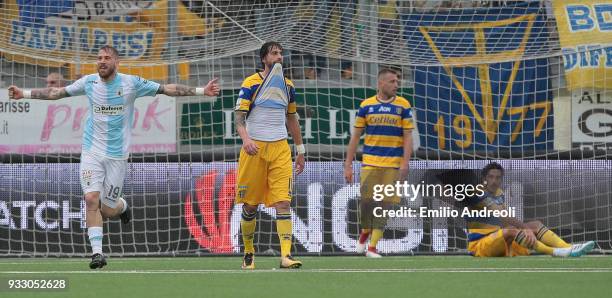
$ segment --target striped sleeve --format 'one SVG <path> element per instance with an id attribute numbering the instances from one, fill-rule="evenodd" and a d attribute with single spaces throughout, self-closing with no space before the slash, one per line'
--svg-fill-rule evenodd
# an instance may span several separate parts
<path id="1" fill-rule="evenodd" d="M 85 86 L 88 76 L 84 76 L 82 77 L 65 88 L 65 91 L 71 96 L 76 96 L 85 94 Z"/>
<path id="2" fill-rule="evenodd" d="M 290 85 L 289 86 L 289 101 L 287 110 L 287 114 L 295 114 L 297 111 L 297 107 L 295 99 L 296 95 L 296 92 L 294 87 Z"/>
<path id="3" fill-rule="evenodd" d="M 402 112 L 402 128 L 406 130 L 413 129 L 414 129 L 413 117 L 412 112 L 412 108 L 410 107 L 406 107 L 408 108 L 404 108 Z"/>
<path id="4" fill-rule="evenodd" d="M 160 84 L 153 81 L 144 79 L 138 76 L 130 75 L 132 76 L 130 76 L 133 82 L 134 86 L 136 90 L 136 97 L 155 96 L 160 86 Z"/>
<path id="5" fill-rule="evenodd" d="M 359 109 L 356 116 L 355 123 L 355 128 L 364 128 L 366 127 L 366 123 L 367 107 L 362 105 Z"/>
<path id="6" fill-rule="evenodd" d="M 250 110 L 251 100 L 252 94 L 253 96 L 252 86 L 248 86 L 245 81 L 241 87 L 236 104 L 235 110 L 238 111 L 242 111 L 247 112 Z"/>

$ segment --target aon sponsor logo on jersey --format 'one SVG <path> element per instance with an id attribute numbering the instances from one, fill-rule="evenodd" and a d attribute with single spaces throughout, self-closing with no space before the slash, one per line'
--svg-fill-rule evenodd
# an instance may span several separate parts
<path id="1" fill-rule="evenodd" d="M 106 106 L 100 105 L 94 105 L 93 110 L 95 114 L 106 115 L 110 116 L 115 115 L 119 115 L 123 114 L 124 110 L 124 106 L 122 105 L 104 105 Z"/>

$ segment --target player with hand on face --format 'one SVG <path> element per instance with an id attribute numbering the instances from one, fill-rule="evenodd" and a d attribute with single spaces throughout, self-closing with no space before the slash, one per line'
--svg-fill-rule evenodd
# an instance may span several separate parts
<path id="1" fill-rule="evenodd" d="M 246 78 L 241 87 L 235 110 L 235 119 L 237 131 L 242 141 L 238 167 L 236 204 L 242 203 L 241 233 L 244 244 L 243 269 L 255 269 L 254 254 L 255 254 L 254 239 L 258 206 L 262 204 L 276 209 L 276 227 L 280 243 L 281 257 L 280 268 L 287 269 L 301 268 L 302 263 L 291 256 L 292 237 L 291 194 L 292 177 L 293 173 L 291 152 L 287 139 L 289 131 L 296 146 L 295 169 L 296 174 L 300 174 L 305 168 L 305 152 L 296 110 L 294 83 L 284 77 L 281 66 L 283 46 L 276 42 L 267 42 L 260 48 L 260 58 L 264 68 L 262 72 L 258 72 Z"/>

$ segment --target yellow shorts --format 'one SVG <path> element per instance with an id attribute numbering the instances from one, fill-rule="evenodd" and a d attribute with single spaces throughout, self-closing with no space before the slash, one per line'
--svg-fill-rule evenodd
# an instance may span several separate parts
<path id="1" fill-rule="evenodd" d="M 399 170 L 395 168 L 372 167 L 366 166 L 361 168 L 360 177 L 360 187 L 361 199 L 365 201 L 373 201 L 374 189 L 375 185 L 395 185 L 399 175 Z M 396 195 L 388 197 L 384 195 L 383 201 L 384 203 L 399 204 L 400 198 Z M 379 190 L 378 195 L 385 193 Z"/>
<path id="2" fill-rule="evenodd" d="M 240 153 L 237 178 L 236 203 L 244 203 L 255 206 L 264 203 L 266 207 L 270 207 L 275 203 L 283 201 L 291 201 L 292 173 L 292 159 L 289 145 L 285 139 L 273 142 L 255 141 L 259 149 L 256 155 L 249 155 L 242 148 Z"/>
<path id="3" fill-rule="evenodd" d="M 381 189 L 377 189 L 375 194 L 375 185 L 395 185 L 399 173 L 398 169 L 392 168 L 370 167 L 366 166 L 361 168 L 360 177 L 360 190 L 361 196 L 360 205 L 360 227 L 363 229 L 383 229 L 386 225 L 388 218 L 383 216 L 383 217 L 374 216 L 374 210 L 379 207 L 383 210 L 393 210 L 395 205 L 399 204 L 400 200 L 398 196 L 385 196 Z M 378 196 L 382 196 L 382 201 L 378 201 L 374 200 L 374 195 Z"/>
<path id="4" fill-rule="evenodd" d="M 501 229 L 475 241 L 469 242 L 468 249 L 475 257 L 495 257 L 518 256 L 526 256 L 530 254 L 530 250 L 521 246 L 513 240 L 511 247 L 508 247 L 503 236 L 503 232 Z"/>

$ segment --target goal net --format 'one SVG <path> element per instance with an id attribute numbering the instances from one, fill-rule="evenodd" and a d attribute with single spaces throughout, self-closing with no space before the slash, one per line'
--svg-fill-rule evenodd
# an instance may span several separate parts
<path id="1" fill-rule="evenodd" d="M 381 68 L 394 68 L 403 78 L 398 94 L 410 100 L 416 125 L 409 180 L 413 184 L 456 184 L 479 179 L 479 170 L 491 161 L 497 161 L 507 169 L 503 184 L 509 205 L 516 208 L 518 219 L 541 221 L 569 242 L 596 240 L 600 253 L 611 250 L 612 154 L 612 47 L 609 36 L 612 19 L 611 3 L 606 0 L 570 1 L 393 1 L 252 1 L 230 0 L 218 1 L 8 0 L 0 3 L 0 253 L 4 256 L 82 256 L 90 253 L 85 224 L 85 208 L 78 174 L 82 134 L 88 106 L 86 97 L 66 98 L 58 101 L 8 100 L 7 87 L 13 84 L 28 89 L 70 83 L 83 75 L 95 72 L 97 49 L 107 44 L 117 48 L 121 57 L 120 71 L 160 82 L 202 86 L 215 77 L 220 78 L 222 93 L 217 97 L 173 98 L 161 95 L 137 100 L 129 165 L 123 193 L 133 212 L 133 221 L 123 226 L 116 220 L 104 221 L 104 252 L 114 256 L 235 254 L 241 252 L 240 206 L 234 204 L 237 161 L 241 141 L 235 131 L 233 111 L 243 79 L 262 68 L 258 50 L 266 40 L 282 43 L 284 74 L 295 83 L 300 122 L 307 151 L 306 172 L 294 177 L 292 209 L 295 254 L 341 254 L 354 252 L 358 234 L 359 185 L 344 183 L 342 164 L 360 101 L 376 94 L 377 74 Z M 467 236 L 462 218 L 390 218 L 378 249 L 383 253 L 466 253 Z M 275 255 L 280 250 L 274 221 L 275 210 L 261 206 L 255 240 L 257 253 Z M 403 198 L 402 207 L 442 209 L 453 205 L 436 196 L 417 196 L 414 200 Z M 353 163 L 357 174 L 361 164 Z"/>

